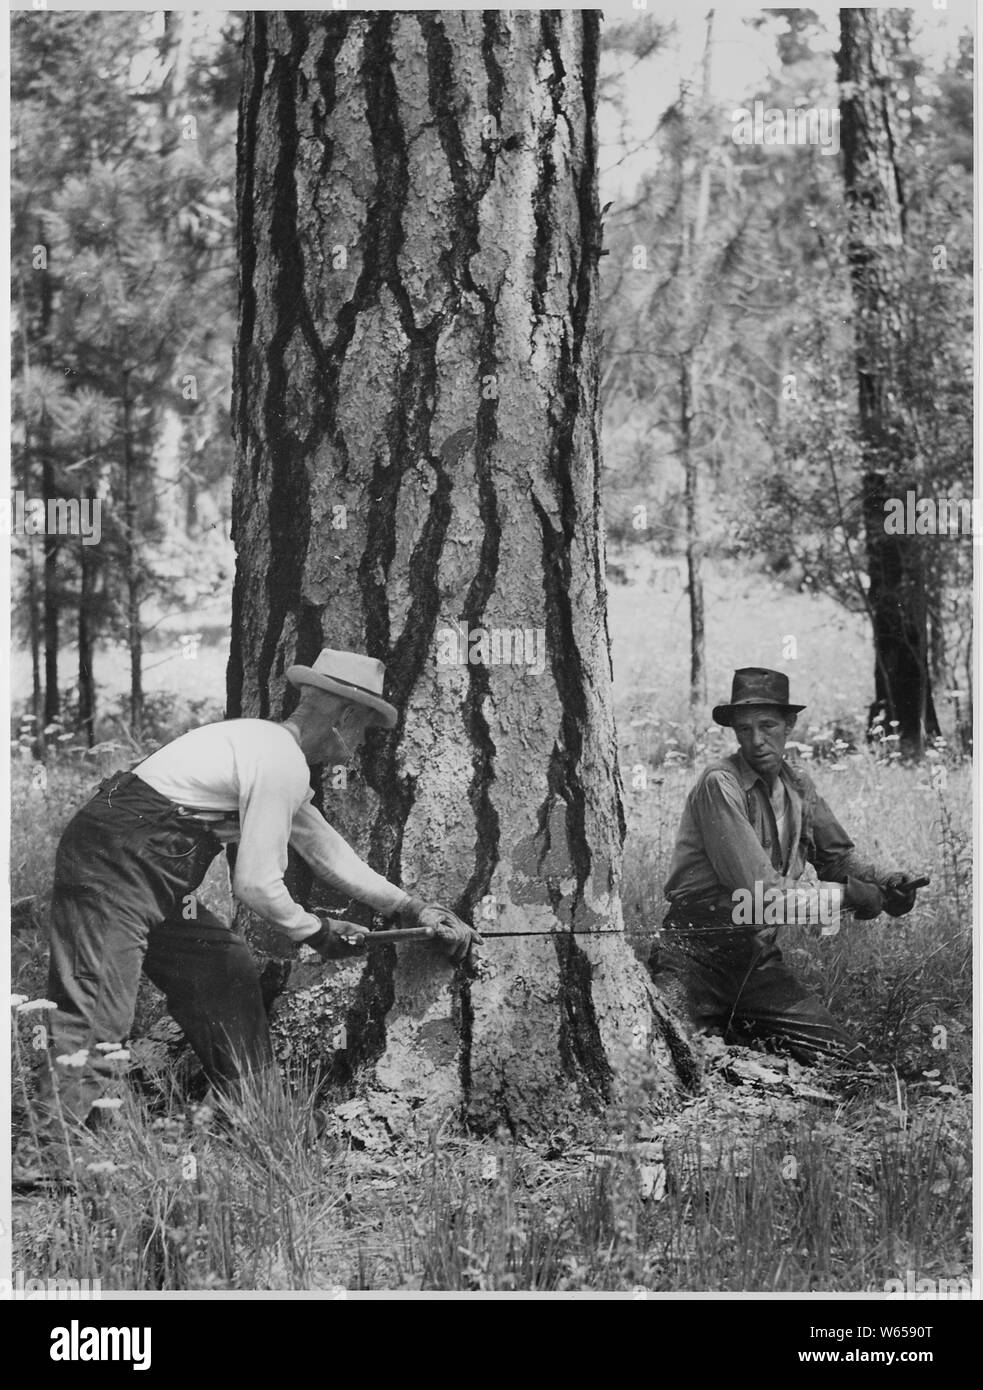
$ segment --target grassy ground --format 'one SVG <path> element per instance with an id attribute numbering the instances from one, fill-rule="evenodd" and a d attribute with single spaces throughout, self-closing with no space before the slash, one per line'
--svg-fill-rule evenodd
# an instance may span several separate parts
<path id="1" fill-rule="evenodd" d="M 299 1084 L 293 1097 L 255 1100 L 244 1123 L 223 1129 L 175 1096 L 170 1107 L 148 1107 L 128 1093 L 108 1132 L 86 1141 L 87 1170 L 78 1193 L 17 1201 L 15 1265 L 28 1275 L 101 1278 L 103 1288 L 372 1288 L 880 1290 L 890 1278 L 968 1276 L 971 1220 L 969 779 L 966 769 L 950 769 L 946 791 L 933 790 L 927 772 L 878 761 L 864 754 L 822 777 L 838 810 L 862 843 L 932 873 L 933 884 L 910 919 L 855 927 L 829 939 L 789 933 L 787 955 L 849 1025 L 905 1078 L 846 1100 L 813 1099 L 789 1076 L 759 1085 L 726 1068 L 731 1049 L 711 1057 L 707 1091 L 655 1134 L 641 1128 L 645 1077 L 639 1074 L 625 1104 L 592 1130 L 527 1147 L 442 1134 L 413 1149 L 360 1151 L 340 1138 L 309 1142 L 322 1124 L 310 1090 Z M 632 807 L 624 889 L 629 925 L 651 924 L 674 826 L 693 769 L 670 765 Z M 44 790 L 32 788 L 26 767 L 14 781 L 15 893 L 45 892 L 57 832 L 87 780 L 72 761 L 61 759 Z M 32 930 L 18 936 L 14 989 L 43 995 L 43 940 Z M 26 1075 L 39 1015 L 13 1016 Z M 24 1133 L 28 1106 L 15 1094 L 15 1114 Z M 213 905 L 222 906 L 221 878 L 213 886 Z"/>
<path id="2" fill-rule="evenodd" d="M 358 1149 L 338 1131 L 309 1086 L 295 1076 L 287 1093 L 251 1097 L 225 1122 L 177 1097 L 151 1108 L 121 1084 L 121 1104 L 100 1133 L 80 1140 L 84 1174 L 75 1194 L 33 1196 L 15 1203 L 15 1267 L 29 1276 L 98 1277 L 107 1288 L 778 1290 L 879 1290 L 893 1277 L 963 1278 L 970 1272 L 972 814 L 970 769 L 942 752 L 918 768 L 867 749 L 811 769 L 835 811 L 870 857 L 932 875 L 910 918 L 850 926 L 831 938 L 786 928 L 786 956 L 895 1075 L 849 1097 L 791 1064 L 755 1070 L 753 1054 L 709 1044 L 706 1090 L 655 1132 L 645 1119 L 646 1065 L 636 1058 L 617 1107 L 590 1126 L 527 1146 L 438 1132 L 398 1151 Z M 646 584 L 612 588 L 611 617 L 628 821 L 623 902 L 640 957 L 662 913 L 661 888 L 681 807 L 697 766 L 716 751 L 715 736 L 677 700 L 667 715 L 660 652 L 686 650 L 679 622 L 647 646 L 636 639 L 650 606 L 667 620 Z M 63 753 L 51 762 L 44 785 L 26 753 L 15 759 L 12 816 L 13 897 L 37 893 L 43 908 L 60 828 L 100 775 L 137 755 L 122 745 L 97 754 Z M 862 691 L 834 697 L 819 673 L 835 652 L 853 674 L 864 656 L 856 637 L 826 629 L 812 600 L 800 600 L 777 626 L 817 634 L 812 681 L 800 683 L 821 725 L 863 705 Z M 39 1014 L 15 1012 L 16 1122 L 27 1131 Z M 33 998 L 43 995 L 44 933 L 29 922 L 15 937 L 14 989 Z M 728 664 L 755 664 L 769 653 L 741 643 L 739 619 L 754 621 L 736 601 L 724 646 Z M 205 896 L 221 912 L 228 901 L 224 873 L 214 868 Z"/>
<path id="3" fill-rule="evenodd" d="M 249 1098 L 239 1126 L 217 1132 L 214 1117 L 198 1108 L 153 1119 L 130 1098 L 116 1114 L 112 1137 L 91 1140 L 83 1156 L 87 1167 L 77 1192 L 15 1203 L 16 1265 L 30 1276 L 96 1278 L 107 1289 L 330 1289 L 879 1290 L 894 1277 L 965 1278 L 969 1273 L 970 1225 L 968 1103 L 959 1099 L 830 1106 L 734 1087 L 714 1075 L 704 1096 L 654 1136 L 642 1134 L 625 1106 L 590 1143 L 553 1141 L 538 1148 L 434 1134 L 428 1142 L 396 1153 L 347 1151 L 326 1137 L 312 1143 L 320 1122 L 308 1095 Z"/>

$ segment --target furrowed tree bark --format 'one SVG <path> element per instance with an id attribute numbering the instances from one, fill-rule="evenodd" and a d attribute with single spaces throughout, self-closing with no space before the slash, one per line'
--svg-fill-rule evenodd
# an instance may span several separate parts
<path id="1" fill-rule="evenodd" d="M 916 537 L 888 535 L 885 530 L 885 500 L 918 488 L 911 429 L 906 414 L 897 363 L 905 348 L 901 285 L 905 202 L 896 160 L 887 13 L 871 9 L 841 9 L 838 75 L 841 88 L 840 126 L 850 223 L 847 249 L 856 307 L 855 335 L 859 390 L 859 420 L 864 457 L 863 496 L 868 595 L 875 650 L 875 700 L 869 715 L 881 712 L 896 722 L 904 749 L 920 753 L 926 738 L 939 732 L 932 694 L 928 654 L 926 591 L 920 543 Z"/>
<path id="2" fill-rule="evenodd" d="M 387 696 L 401 712 L 395 730 L 374 732 L 346 789 L 331 768 L 317 782 L 326 816 L 382 874 L 427 899 L 446 903 L 485 931 L 489 975 L 472 979 L 426 947 L 373 950 L 354 989 L 339 1052 L 401 1119 L 455 1114 L 479 1129 L 542 1130 L 607 1104 L 626 1055 L 650 1054 L 658 1105 L 674 1103 L 681 1067 L 692 1083 L 696 1065 L 623 936 L 619 886 L 624 825 L 613 718 L 598 488 L 597 265 L 600 237 L 594 133 L 599 17 L 594 13 L 251 14 L 239 135 L 240 314 L 233 409 L 237 449 L 233 526 L 238 555 L 228 685 L 228 714 L 284 718 L 293 704 L 284 669 L 313 660 L 322 645 L 365 651 L 388 664 Z M 287 952 L 260 930 L 252 939 L 271 956 Z M 500 657 L 481 645 L 498 630 Z"/>

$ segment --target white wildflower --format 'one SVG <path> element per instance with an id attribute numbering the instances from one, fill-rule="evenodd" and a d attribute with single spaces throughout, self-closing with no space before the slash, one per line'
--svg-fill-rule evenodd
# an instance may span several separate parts
<path id="1" fill-rule="evenodd" d="M 89 1054 L 87 1049 L 83 1049 L 71 1054 L 65 1054 L 60 1056 L 55 1059 L 58 1064 L 65 1067 L 80 1068 L 85 1067 Z"/>

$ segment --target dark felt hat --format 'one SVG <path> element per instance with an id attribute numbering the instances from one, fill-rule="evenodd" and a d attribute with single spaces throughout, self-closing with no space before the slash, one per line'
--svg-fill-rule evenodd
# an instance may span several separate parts
<path id="1" fill-rule="evenodd" d="M 742 668 L 734 672 L 730 702 L 716 706 L 711 713 L 714 721 L 724 727 L 731 727 L 735 710 L 740 707 L 770 705 L 779 707 L 786 713 L 797 713 L 806 706 L 789 703 L 789 684 L 787 674 L 763 668 Z"/>

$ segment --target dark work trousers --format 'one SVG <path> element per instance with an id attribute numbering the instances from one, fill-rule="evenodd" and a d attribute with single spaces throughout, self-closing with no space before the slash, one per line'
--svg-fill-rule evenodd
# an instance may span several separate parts
<path id="1" fill-rule="evenodd" d="M 769 1042 L 808 1066 L 823 1060 L 864 1064 L 870 1057 L 859 1042 L 839 1026 L 818 997 L 807 990 L 785 964 L 772 927 L 743 927 L 695 918 L 671 909 L 665 920 L 662 937 L 649 956 L 649 968 L 654 982 L 668 1002 L 695 1029 L 719 1033 L 727 1043 Z"/>
<path id="2" fill-rule="evenodd" d="M 221 845 L 217 838 L 133 773 L 118 772 L 103 780 L 96 795 L 69 821 L 57 849 L 50 923 L 49 997 L 58 1007 L 49 1015 L 51 1071 L 41 1084 L 42 1119 L 51 1126 L 56 1120 L 51 1074 L 56 1080 L 60 1105 L 67 1118 L 82 1121 L 119 1068 L 95 1047 L 100 1043 L 124 1043 L 132 1028 L 141 969 L 165 995 L 170 1014 L 185 1033 L 211 1082 L 222 1090 L 245 1073 L 271 1064 L 272 1051 L 257 967 L 245 942 L 193 896 Z M 83 1065 L 65 1065 L 58 1057 L 77 1059 L 87 1051 Z"/>

